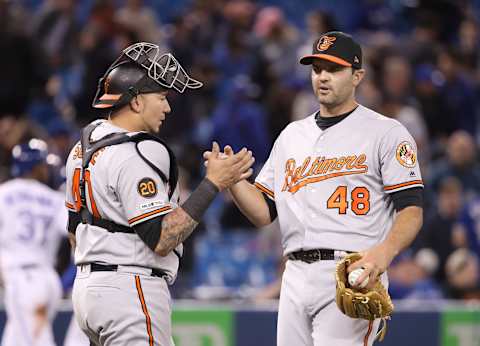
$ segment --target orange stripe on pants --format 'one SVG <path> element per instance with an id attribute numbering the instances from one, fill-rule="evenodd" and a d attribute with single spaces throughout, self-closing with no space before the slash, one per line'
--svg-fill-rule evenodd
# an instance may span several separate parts
<path id="1" fill-rule="evenodd" d="M 364 338 L 364 346 L 368 346 L 368 341 L 373 328 L 373 321 L 370 321 L 369 323 L 367 332 Z"/>
<path id="2" fill-rule="evenodd" d="M 141 285 L 140 278 L 137 274 L 135 277 L 135 279 L 137 291 L 141 304 L 143 312 L 146 318 L 147 334 L 148 332 L 149 342 L 149 346 L 153 346 L 154 344 L 154 340 L 151 325 L 151 319 L 149 315 L 144 297 Z"/>

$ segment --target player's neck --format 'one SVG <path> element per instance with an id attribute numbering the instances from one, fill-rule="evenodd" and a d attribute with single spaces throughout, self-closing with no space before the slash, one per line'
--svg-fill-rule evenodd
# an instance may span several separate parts
<path id="1" fill-rule="evenodd" d="M 358 103 L 354 100 L 356 99 L 352 99 L 340 105 L 330 107 L 326 106 L 328 105 L 320 104 L 320 115 L 323 117 L 334 117 L 350 112 L 358 106 Z"/>
<path id="2" fill-rule="evenodd" d="M 113 117 L 109 117 L 107 121 L 113 125 L 129 132 L 137 132 L 145 130 L 134 121 L 133 122 L 131 117 L 126 115 L 127 114 L 117 114 Z"/>

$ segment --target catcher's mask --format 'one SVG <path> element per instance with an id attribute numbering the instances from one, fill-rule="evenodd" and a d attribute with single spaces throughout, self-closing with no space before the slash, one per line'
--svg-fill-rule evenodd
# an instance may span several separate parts
<path id="1" fill-rule="evenodd" d="M 167 53 L 161 54 L 159 46 L 151 43 L 141 42 L 132 45 L 123 50 L 122 54 L 112 63 L 104 75 L 99 81 L 97 91 L 92 104 L 93 108 L 119 108 L 127 104 L 134 97 L 141 93 L 149 93 L 165 91 L 169 89 L 173 89 L 182 94 L 187 88 L 192 89 L 200 88 L 203 84 L 189 76 L 184 69 L 171 53 Z"/>

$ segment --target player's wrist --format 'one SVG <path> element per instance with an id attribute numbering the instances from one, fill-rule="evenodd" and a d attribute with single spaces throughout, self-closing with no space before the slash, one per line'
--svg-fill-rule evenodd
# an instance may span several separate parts
<path id="1" fill-rule="evenodd" d="M 204 179 L 204 181 L 208 181 L 210 184 L 214 185 L 218 192 L 225 190 L 226 186 L 223 184 L 222 184 L 221 180 L 212 175 L 207 174 Z"/>
<path id="2" fill-rule="evenodd" d="M 243 179 L 241 180 L 240 180 L 236 182 L 230 186 L 229 185 L 228 190 L 233 192 L 234 191 L 240 188 L 241 188 L 242 183 L 246 181 L 247 180 Z"/>
<path id="3" fill-rule="evenodd" d="M 196 189 L 192 193 L 188 199 L 182 204 L 182 207 L 187 214 L 194 220 L 200 222 L 203 215 L 208 208 L 211 203 L 216 197 L 220 190 L 210 179 L 206 177 L 202 181 Z"/>
<path id="4" fill-rule="evenodd" d="M 378 246 L 381 248 L 386 264 L 387 268 L 393 260 L 398 254 L 400 252 L 398 248 L 393 244 L 391 242 L 385 241 Z"/>

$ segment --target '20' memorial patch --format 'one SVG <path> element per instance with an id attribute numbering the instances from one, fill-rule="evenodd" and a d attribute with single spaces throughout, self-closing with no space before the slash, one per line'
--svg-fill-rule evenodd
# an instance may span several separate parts
<path id="1" fill-rule="evenodd" d="M 145 177 L 138 182 L 137 189 L 138 193 L 143 197 L 148 198 L 154 197 L 157 193 L 157 187 L 155 181 L 151 178 Z"/>

